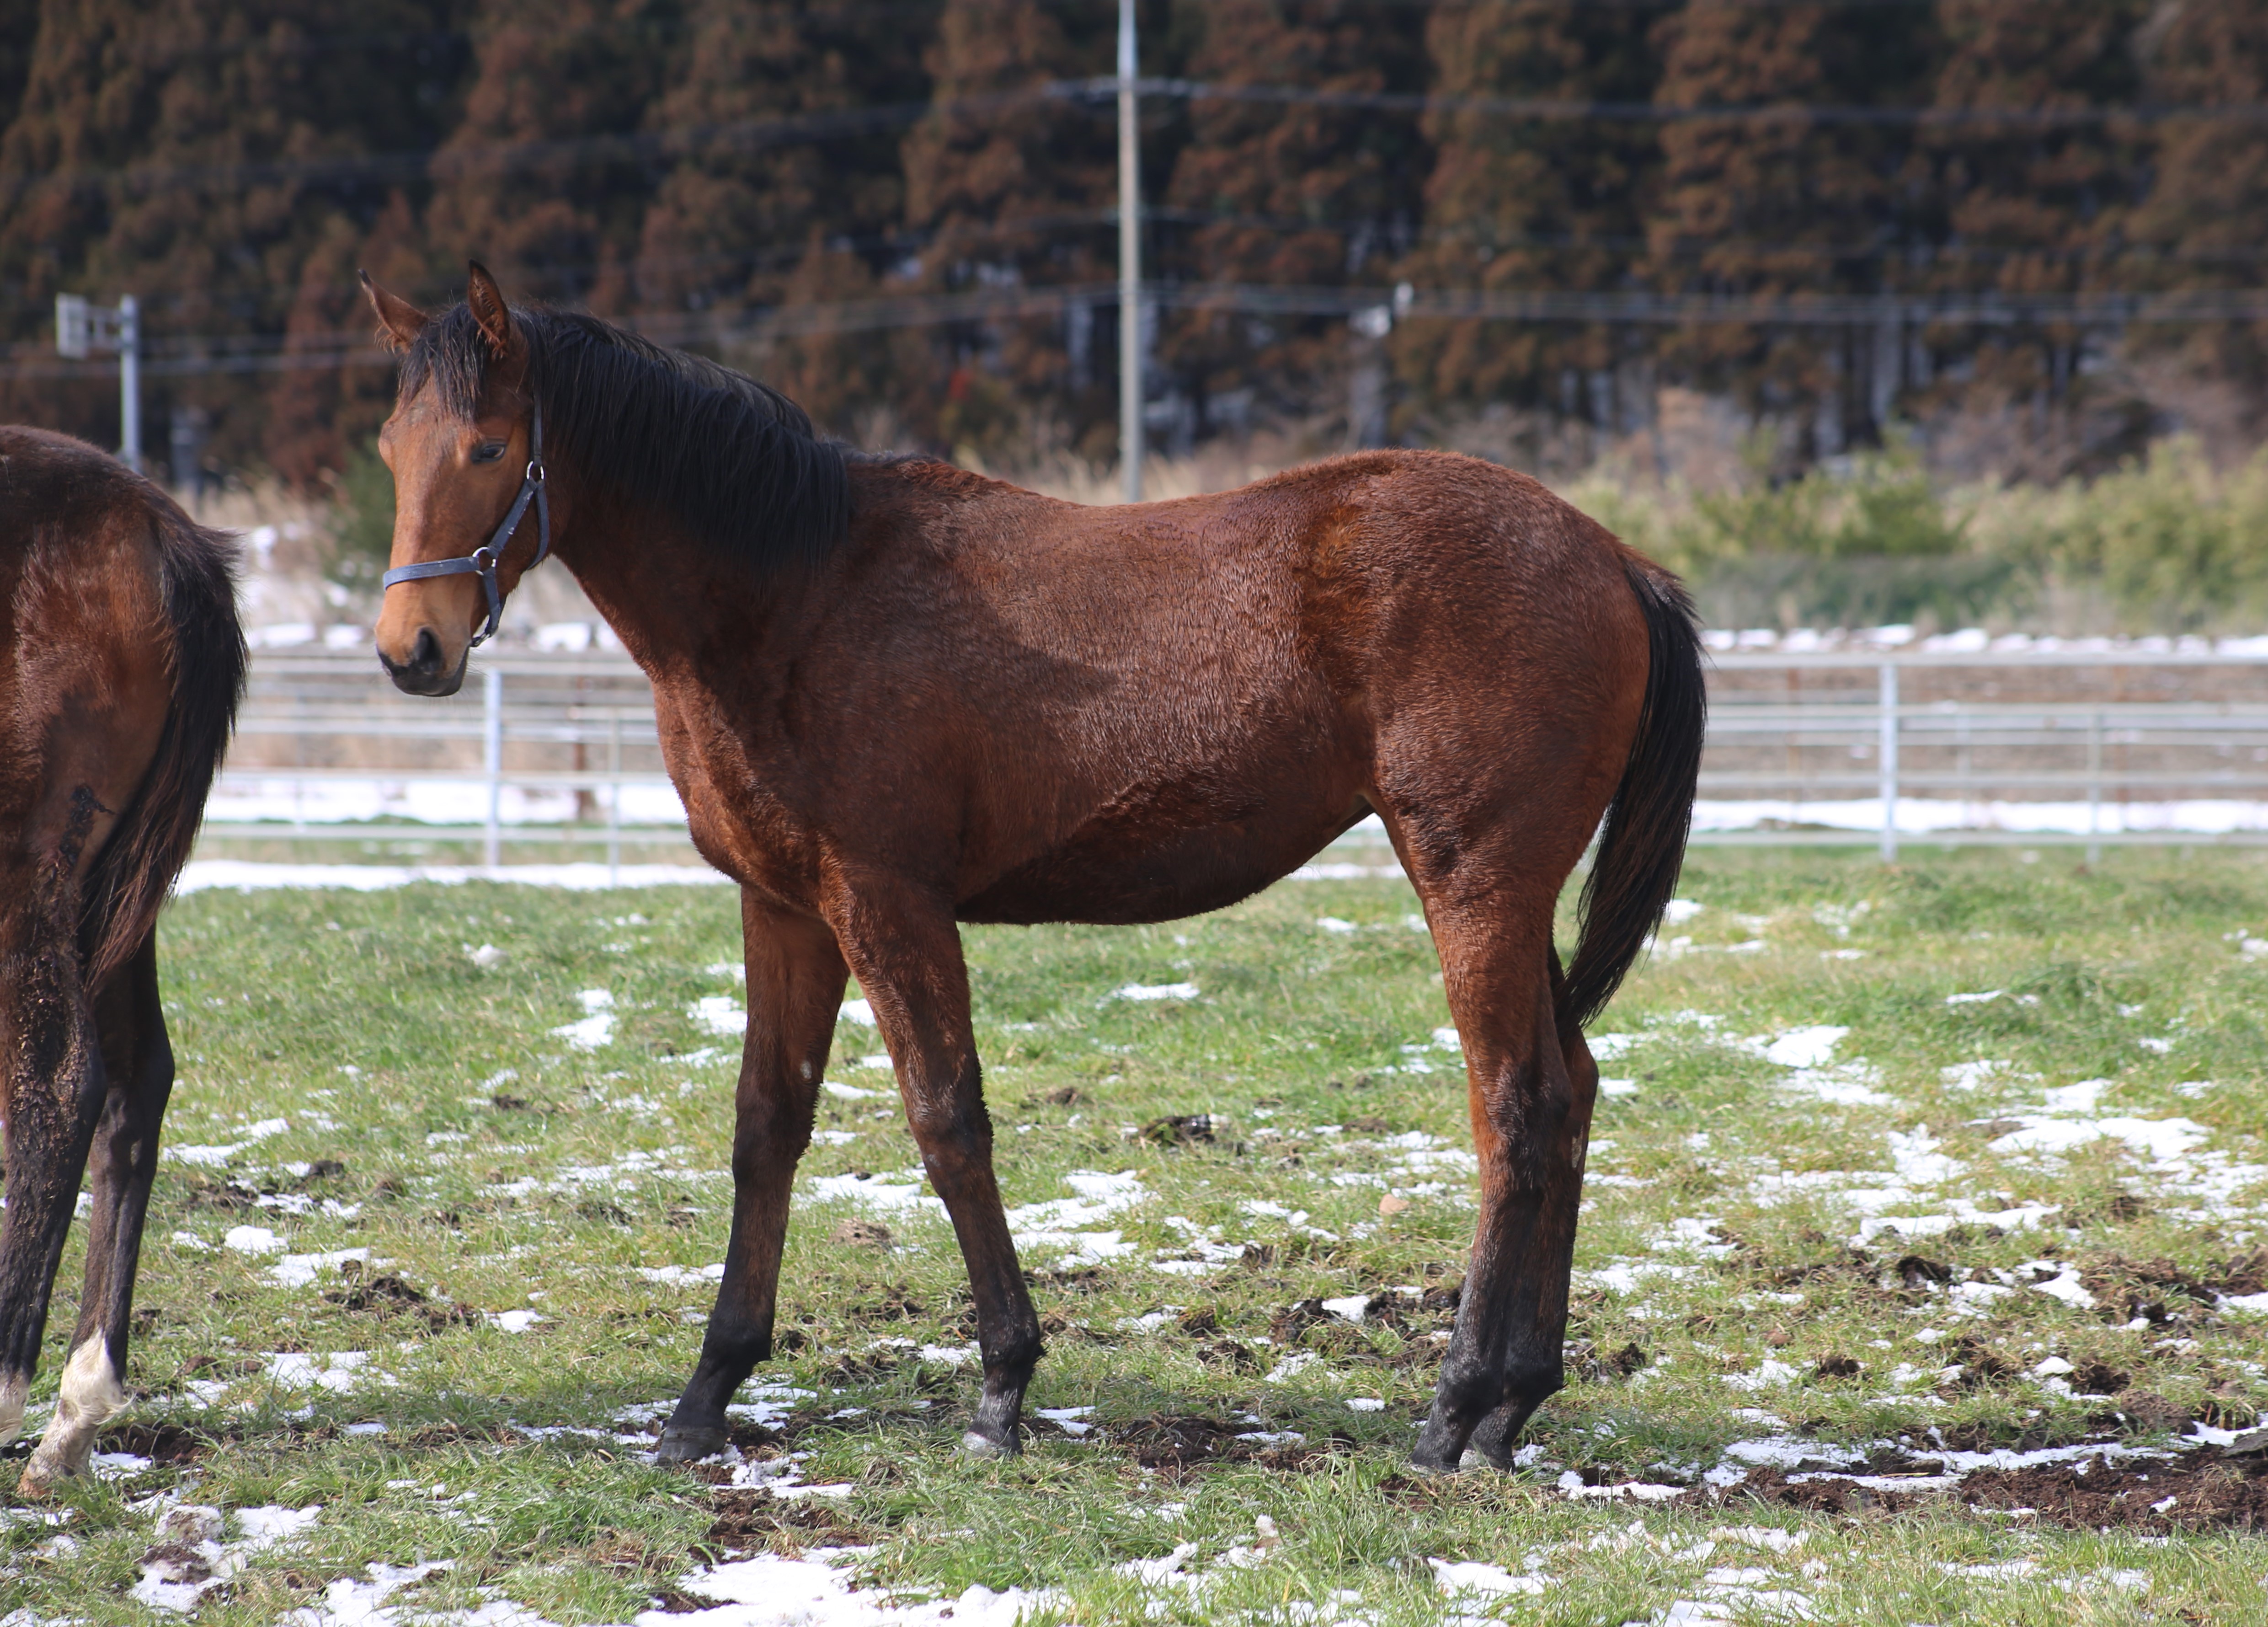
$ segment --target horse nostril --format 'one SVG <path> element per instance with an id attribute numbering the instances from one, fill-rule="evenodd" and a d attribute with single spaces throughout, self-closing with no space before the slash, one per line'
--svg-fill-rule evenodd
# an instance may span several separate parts
<path id="1" fill-rule="evenodd" d="M 422 675 L 438 674 L 442 668 L 442 657 L 438 643 L 431 628 L 423 628 L 420 632 L 407 666 Z"/>

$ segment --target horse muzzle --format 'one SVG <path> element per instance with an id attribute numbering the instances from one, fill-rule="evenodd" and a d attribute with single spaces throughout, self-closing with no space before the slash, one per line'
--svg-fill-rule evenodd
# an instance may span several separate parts
<path id="1" fill-rule="evenodd" d="M 397 663 L 381 646 L 377 651 L 380 663 L 395 686 L 405 693 L 434 698 L 453 696 L 461 688 L 469 659 L 469 646 L 460 651 L 453 665 L 446 665 L 440 644 L 431 628 L 421 628 L 409 658 Z"/>

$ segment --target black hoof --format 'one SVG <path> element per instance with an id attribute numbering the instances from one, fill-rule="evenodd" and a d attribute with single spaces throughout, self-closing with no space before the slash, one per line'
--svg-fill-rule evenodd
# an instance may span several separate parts
<path id="1" fill-rule="evenodd" d="M 1470 1438 L 1462 1461 L 1464 1468 L 1485 1467 L 1506 1473 L 1514 1469 L 1518 1432 L 1517 1426 L 1507 1431 L 1501 1427 L 1501 1414 L 1483 1422 Z"/>
<path id="2" fill-rule="evenodd" d="M 726 1433 L 722 1427 L 690 1427 L 672 1424 L 666 1429 L 656 1447 L 655 1459 L 658 1463 L 669 1464 L 691 1463 L 723 1452 L 728 1444 Z"/>

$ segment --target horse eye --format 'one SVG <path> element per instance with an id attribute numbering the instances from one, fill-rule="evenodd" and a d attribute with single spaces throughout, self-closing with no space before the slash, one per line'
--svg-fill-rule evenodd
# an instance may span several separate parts
<path id="1" fill-rule="evenodd" d="M 506 450 L 506 443 L 500 440 L 490 440 L 480 444 L 473 452 L 471 461 L 477 463 L 485 463 L 501 460 Z"/>

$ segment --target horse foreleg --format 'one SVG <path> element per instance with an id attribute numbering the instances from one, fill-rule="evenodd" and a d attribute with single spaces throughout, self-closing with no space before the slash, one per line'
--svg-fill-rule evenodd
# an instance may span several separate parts
<path id="1" fill-rule="evenodd" d="M 90 1143 L 107 1094 L 107 1077 L 93 1017 L 81 984 L 76 936 L 76 890 L 65 872 L 38 873 L 30 867 L 0 877 L 0 901 L 13 896 L 13 906 L 0 921 L 0 1107 L 5 1113 L 5 1210 L 0 1220 L 0 1445 L 19 1435 L 47 1319 L 53 1284 L 73 1215 Z"/>
<path id="2" fill-rule="evenodd" d="M 737 1098 L 733 1154 L 734 1210 L 723 1278 L 696 1368 L 661 1437 L 656 1457 L 665 1462 L 691 1461 L 721 1450 L 726 1442 L 726 1405 L 755 1364 L 771 1356 L 777 1285 L 795 1168 L 812 1135 L 815 1101 L 837 1019 L 848 972 L 830 931 L 819 921 L 775 909 L 743 893 L 743 917 L 748 1016 Z"/>
<path id="3" fill-rule="evenodd" d="M 894 900 L 884 907 L 863 899 L 839 929 L 891 1053 L 909 1122 L 931 1183 L 946 1207 L 968 1270 L 984 1375 L 983 1397 L 962 1441 L 966 1450 L 984 1457 L 1016 1454 L 1023 1396 L 1043 1347 L 1006 1221 L 992 1164 L 993 1134 L 983 1100 L 981 1073 L 971 1024 L 968 986 L 957 928 L 948 910 L 932 905 Z"/>
<path id="4" fill-rule="evenodd" d="M 1493 894 L 1448 904 L 1428 899 L 1451 1006 L 1466 1058 L 1482 1191 L 1482 1213 L 1449 1348 L 1443 1360 L 1433 1403 L 1412 1459 L 1418 1468 L 1455 1470 L 1477 1425 L 1502 1409 L 1512 1431 L 1563 1383 L 1561 1349 L 1574 1213 L 1570 1195 L 1579 1186 L 1586 1123 L 1556 1031 L 1547 968 L 1550 892 L 1544 909 Z"/>
<path id="5" fill-rule="evenodd" d="M 158 995 L 153 934 L 97 1001 L 95 1016 L 110 1084 L 92 1147 L 92 1189 L 85 1285 L 70 1357 L 63 1376 L 57 1409 L 26 1469 L 20 1490 L 32 1496 L 85 1468 L 99 1428 L 127 1404 L 123 1384 L 136 1271 L 150 1190 L 157 1165 L 159 1125 L 173 1083 L 174 1067 Z"/>

